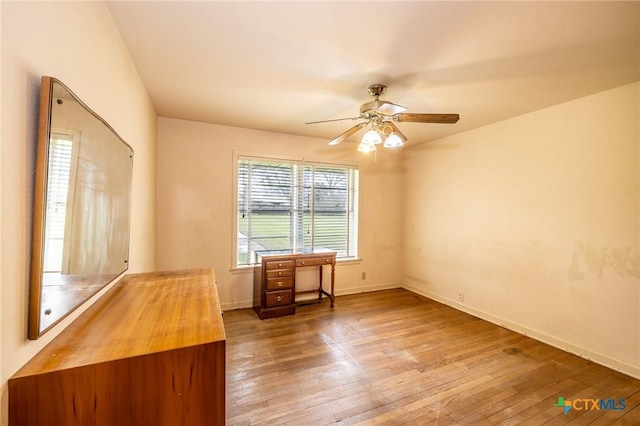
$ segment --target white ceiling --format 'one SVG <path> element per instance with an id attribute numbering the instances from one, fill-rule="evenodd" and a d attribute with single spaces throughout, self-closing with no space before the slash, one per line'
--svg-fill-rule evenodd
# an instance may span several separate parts
<path id="1" fill-rule="evenodd" d="M 360 104 L 371 100 L 366 89 L 371 83 L 385 83 L 389 88 L 382 98 L 408 107 L 407 112 L 440 113 L 460 113 L 461 119 L 456 125 L 404 123 L 398 125 L 414 145 L 640 80 L 640 2 L 393 2 L 274 2 L 270 1 L 186 2 L 117 2 L 107 4 L 159 116 L 331 139 L 357 122 L 347 121 L 310 125 L 304 122 L 358 116 Z M 362 130 L 351 139 L 359 139 Z"/>

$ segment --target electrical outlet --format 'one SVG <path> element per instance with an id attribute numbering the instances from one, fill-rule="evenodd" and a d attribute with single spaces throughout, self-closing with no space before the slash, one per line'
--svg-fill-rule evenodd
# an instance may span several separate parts
<path id="1" fill-rule="evenodd" d="M 459 292 L 458 297 L 459 302 L 464 302 L 464 293 L 460 293 Z"/>
<path id="2" fill-rule="evenodd" d="M 366 278 L 366 272 L 362 272 L 361 275 L 361 280 L 365 280 Z"/>

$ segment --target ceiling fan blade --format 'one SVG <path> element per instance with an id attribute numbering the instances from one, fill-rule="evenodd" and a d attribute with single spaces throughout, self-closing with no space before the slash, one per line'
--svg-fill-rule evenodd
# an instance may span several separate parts
<path id="1" fill-rule="evenodd" d="M 309 122 L 304 123 L 306 124 L 314 124 L 331 122 L 349 120 L 355 120 L 363 118 L 360 116 L 356 117 L 352 117 L 335 119 L 325 120 Z"/>
<path id="2" fill-rule="evenodd" d="M 432 123 L 452 124 L 456 123 L 459 119 L 459 114 L 439 114 L 417 113 L 401 113 L 393 116 L 393 119 L 398 122 Z"/>
<path id="3" fill-rule="evenodd" d="M 362 128 L 369 124 L 369 121 L 361 123 L 360 123 L 356 125 L 349 129 L 330 141 L 328 144 L 331 145 L 336 145 L 342 142 L 350 136 L 355 133 Z"/>

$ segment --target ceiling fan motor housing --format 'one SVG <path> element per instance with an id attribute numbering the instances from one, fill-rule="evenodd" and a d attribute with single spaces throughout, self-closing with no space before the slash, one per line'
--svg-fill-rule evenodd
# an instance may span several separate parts
<path id="1" fill-rule="evenodd" d="M 360 113 L 362 117 L 369 118 L 380 115 L 387 116 L 391 116 L 407 110 L 405 107 L 383 100 L 379 100 L 379 96 L 383 94 L 386 90 L 386 86 L 382 84 L 373 84 L 368 87 L 368 93 L 375 98 L 375 100 L 362 104 L 360 108 Z"/>
<path id="2" fill-rule="evenodd" d="M 402 106 L 386 101 L 382 100 L 375 100 L 362 104 L 360 108 L 360 114 L 366 118 L 377 115 L 392 116 L 396 114 L 400 113 L 406 110 L 406 108 Z"/>

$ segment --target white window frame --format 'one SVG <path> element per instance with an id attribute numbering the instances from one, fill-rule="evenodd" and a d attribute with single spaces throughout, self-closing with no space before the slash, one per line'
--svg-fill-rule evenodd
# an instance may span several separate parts
<path id="1" fill-rule="evenodd" d="M 303 164 L 311 164 L 315 166 L 340 167 L 352 168 L 359 171 L 359 167 L 357 163 L 334 163 L 323 161 L 313 161 L 300 157 L 285 156 L 250 152 L 234 151 L 232 155 L 233 166 L 232 195 L 232 216 L 231 263 L 230 271 L 240 272 L 245 271 L 252 270 L 255 264 L 245 265 L 238 265 L 238 163 L 241 158 L 245 158 L 270 162 L 295 162 Z M 359 173 L 358 180 L 357 207 L 356 234 L 354 243 L 356 247 L 356 254 L 352 257 L 336 259 L 338 263 L 360 262 L 360 246 L 359 242 L 360 236 L 360 213 L 359 208 L 361 204 L 360 199 L 361 186 Z"/>

